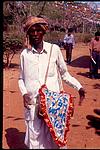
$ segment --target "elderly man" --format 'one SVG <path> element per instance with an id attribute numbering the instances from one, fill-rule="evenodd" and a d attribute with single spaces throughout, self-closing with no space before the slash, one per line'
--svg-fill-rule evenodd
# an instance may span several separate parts
<path id="1" fill-rule="evenodd" d="M 43 37 L 46 32 L 48 28 L 48 24 L 47 21 L 42 18 L 36 17 L 29 17 L 26 22 L 24 28 L 24 29 L 26 33 L 26 46 L 27 46 L 22 52 L 20 58 L 20 68 L 19 87 L 23 97 L 23 101 L 25 109 L 25 118 L 26 128 L 25 143 L 28 147 L 30 149 L 59 149 L 60 147 L 55 143 L 45 122 L 43 118 L 44 117 L 39 117 L 38 112 L 39 101 L 38 92 L 39 88 L 44 84 L 45 76 L 48 62 L 49 54 L 50 56 L 51 43 L 45 42 L 43 39 Z M 70 75 L 68 71 L 61 52 L 59 47 L 55 44 L 53 44 L 52 52 L 49 69 L 46 83 L 49 90 L 55 91 L 58 92 L 60 91 L 60 86 L 58 81 L 58 77 L 57 64 L 59 67 L 59 71 L 63 80 L 69 85 L 78 90 L 80 97 L 80 102 L 82 101 L 85 95 L 84 94 L 84 90 L 82 86 L 75 78 Z"/>

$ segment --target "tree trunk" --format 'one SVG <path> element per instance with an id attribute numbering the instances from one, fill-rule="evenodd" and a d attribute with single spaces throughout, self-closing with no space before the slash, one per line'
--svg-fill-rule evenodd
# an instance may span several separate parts
<path id="1" fill-rule="evenodd" d="M 39 14 L 39 16 L 41 16 L 46 4 L 46 1 L 44 1 L 43 5 Z"/>

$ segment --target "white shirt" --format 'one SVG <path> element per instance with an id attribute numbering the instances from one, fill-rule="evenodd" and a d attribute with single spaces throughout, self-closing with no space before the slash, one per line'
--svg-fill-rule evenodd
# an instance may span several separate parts
<path id="1" fill-rule="evenodd" d="M 72 33 L 69 37 L 68 34 L 66 34 L 64 38 L 64 43 L 66 43 L 70 44 L 70 43 L 74 45 L 72 46 L 75 46 L 75 42 L 73 34 Z"/>
<path id="2" fill-rule="evenodd" d="M 23 95 L 27 93 L 31 94 L 30 95 L 30 97 L 34 104 L 35 103 L 36 103 L 38 99 L 37 94 L 38 96 L 38 90 L 44 82 L 46 72 L 48 63 L 49 56 L 50 54 L 51 44 L 43 41 L 43 50 L 39 54 L 33 47 L 32 50 L 24 49 L 21 54 L 20 57 L 20 73 L 19 82 L 18 80 L 20 90 L 22 94 Z M 30 107 L 30 109 L 26 109 L 25 107 L 25 117 L 26 123 L 27 129 L 26 127 L 25 143 L 29 148 L 30 149 L 46 149 L 51 148 L 58 149 L 58 147 L 56 143 L 54 142 L 52 138 L 49 130 L 43 119 L 39 119 L 38 116 L 38 106 L 34 105 L 29 105 Z M 62 79 L 68 84 L 78 90 L 82 87 L 80 83 L 73 77 L 69 74 L 65 63 L 60 49 L 56 44 L 53 44 L 52 52 L 50 62 L 49 68 L 46 85 L 47 85 L 48 89 L 59 92 L 60 90 L 59 82 L 58 77 L 57 66 L 59 66 L 59 70 L 61 74 Z"/>
<path id="3" fill-rule="evenodd" d="M 24 49 L 21 54 L 20 57 L 20 73 L 19 82 L 18 80 L 20 90 L 22 94 L 23 95 L 27 93 L 31 94 L 34 98 L 38 93 L 38 90 L 44 82 L 49 57 L 51 45 L 50 43 L 46 42 L 43 41 L 43 49 L 41 53 L 38 53 L 33 47 L 32 50 Z M 64 61 L 60 48 L 55 44 L 53 44 L 52 52 L 50 62 L 48 74 L 46 85 L 47 85 L 48 89 L 59 92 L 60 90 L 58 78 L 57 68 L 57 64 L 58 64 L 61 77 L 67 84 L 78 90 L 83 86 L 75 79 L 75 78 L 70 75 L 67 69 L 66 63 Z"/>

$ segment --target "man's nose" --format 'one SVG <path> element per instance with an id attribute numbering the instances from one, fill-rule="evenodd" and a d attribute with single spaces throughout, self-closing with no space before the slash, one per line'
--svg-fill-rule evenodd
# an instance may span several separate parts
<path id="1" fill-rule="evenodd" d="M 34 31 L 34 35 L 37 35 L 38 32 L 36 31 Z"/>

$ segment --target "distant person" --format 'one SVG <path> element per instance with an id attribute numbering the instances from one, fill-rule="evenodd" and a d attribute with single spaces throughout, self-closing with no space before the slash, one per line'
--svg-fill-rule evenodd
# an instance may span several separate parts
<path id="1" fill-rule="evenodd" d="M 95 33 L 95 37 L 91 39 L 91 41 L 89 47 L 91 59 L 90 60 L 90 78 L 98 78 L 98 72 L 100 57 L 100 32 L 98 31 L 96 32 Z"/>
<path id="2" fill-rule="evenodd" d="M 66 51 L 66 60 L 67 64 L 70 64 L 72 57 L 72 49 L 73 49 L 75 45 L 75 41 L 74 36 L 72 33 L 72 29 L 70 29 L 72 28 L 68 29 L 68 33 L 66 35 L 65 33 L 64 42 L 64 47 Z"/>

